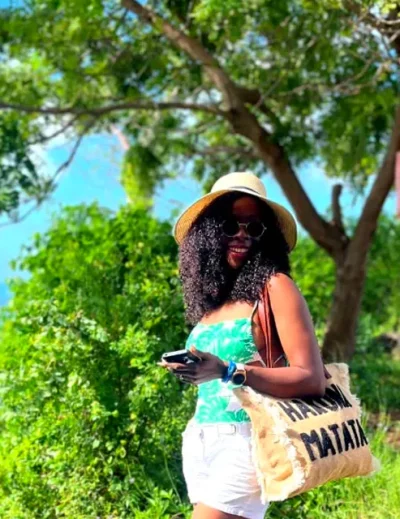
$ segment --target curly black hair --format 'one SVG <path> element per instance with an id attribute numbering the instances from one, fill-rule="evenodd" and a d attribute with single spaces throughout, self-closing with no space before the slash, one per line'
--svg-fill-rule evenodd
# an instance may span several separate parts
<path id="1" fill-rule="evenodd" d="M 230 215 L 233 202 L 244 195 L 236 192 L 224 195 L 211 204 L 194 222 L 182 242 L 179 251 L 179 269 L 183 290 L 187 322 L 193 325 L 197 324 L 204 315 L 217 308 L 226 302 L 237 301 L 245 301 L 251 304 L 257 300 L 267 280 L 276 273 L 282 272 L 290 276 L 289 248 L 277 221 L 275 214 L 267 204 L 258 201 L 262 210 L 262 220 L 267 228 L 259 241 L 254 241 L 244 264 L 237 270 L 232 269 L 227 262 L 221 229 L 222 221 Z"/>

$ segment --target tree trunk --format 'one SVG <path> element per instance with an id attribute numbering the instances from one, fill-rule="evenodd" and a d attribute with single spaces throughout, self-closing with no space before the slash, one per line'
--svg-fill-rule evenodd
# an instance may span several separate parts
<path id="1" fill-rule="evenodd" d="M 348 263 L 346 256 L 343 262 L 336 262 L 336 282 L 332 304 L 327 324 L 327 330 L 324 339 L 322 350 L 323 357 L 326 362 L 349 361 L 352 357 L 355 351 L 356 334 L 366 274 L 366 257 L 359 265 L 352 263 Z"/>
<path id="2" fill-rule="evenodd" d="M 367 260 L 370 246 L 384 202 L 393 184 L 396 153 L 400 150 L 400 106 L 397 106 L 390 142 L 387 152 L 364 206 L 352 238 L 341 253 L 339 248 L 337 253 L 333 255 L 336 265 L 336 284 L 322 352 L 325 361 L 350 360 L 354 353 L 358 318 L 361 304 L 366 273 Z"/>

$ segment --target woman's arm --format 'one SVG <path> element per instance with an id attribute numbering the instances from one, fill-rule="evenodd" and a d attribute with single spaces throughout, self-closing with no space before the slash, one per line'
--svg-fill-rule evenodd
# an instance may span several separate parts
<path id="1" fill-rule="evenodd" d="M 246 366 L 247 385 L 259 391 L 278 397 L 292 397 L 310 395 L 322 395 L 325 391 L 326 381 L 324 369 L 311 318 L 306 302 L 292 279 L 283 274 L 277 274 L 269 281 L 268 290 L 272 309 L 278 334 L 285 354 L 291 367 L 268 368 L 251 365 Z"/>

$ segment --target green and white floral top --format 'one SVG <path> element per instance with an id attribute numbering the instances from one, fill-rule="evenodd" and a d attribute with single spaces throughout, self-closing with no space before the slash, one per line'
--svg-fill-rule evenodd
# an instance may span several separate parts
<path id="1" fill-rule="evenodd" d="M 187 339 L 186 344 L 187 349 L 193 345 L 199 350 L 211 353 L 226 361 L 231 360 L 242 363 L 247 363 L 261 359 L 252 336 L 252 317 L 256 308 L 256 302 L 251 317 L 233 319 L 210 324 L 198 323 L 193 329 Z M 211 423 L 244 422 L 251 421 L 232 391 L 232 384 L 223 382 L 218 379 L 199 385 L 197 404 L 195 414 L 193 418 L 194 422 L 201 424 Z"/>

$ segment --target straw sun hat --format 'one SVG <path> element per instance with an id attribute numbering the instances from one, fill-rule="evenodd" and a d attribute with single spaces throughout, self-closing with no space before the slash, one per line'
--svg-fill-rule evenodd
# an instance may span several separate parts
<path id="1" fill-rule="evenodd" d="M 260 179 L 251 172 L 234 172 L 225 175 L 219 178 L 212 187 L 211 192 L 203 196 L 188 207 L 179 217 L 175 224 L 173 231 L 174 237 L 177 243 L 180 244 L 194 222 L 206 208 L 207 208 L 217 199 L 223 195 L 230 192 L 241 192 L 245 194 L 254 196 L 265 202 L 274 212 L 281 230 L 288 244 L 290 251 L 294 248 L 297 238 L 297 230 L 296 223 L 291 213 L 282 206 L 267 199 L 266 190 Z"/>

